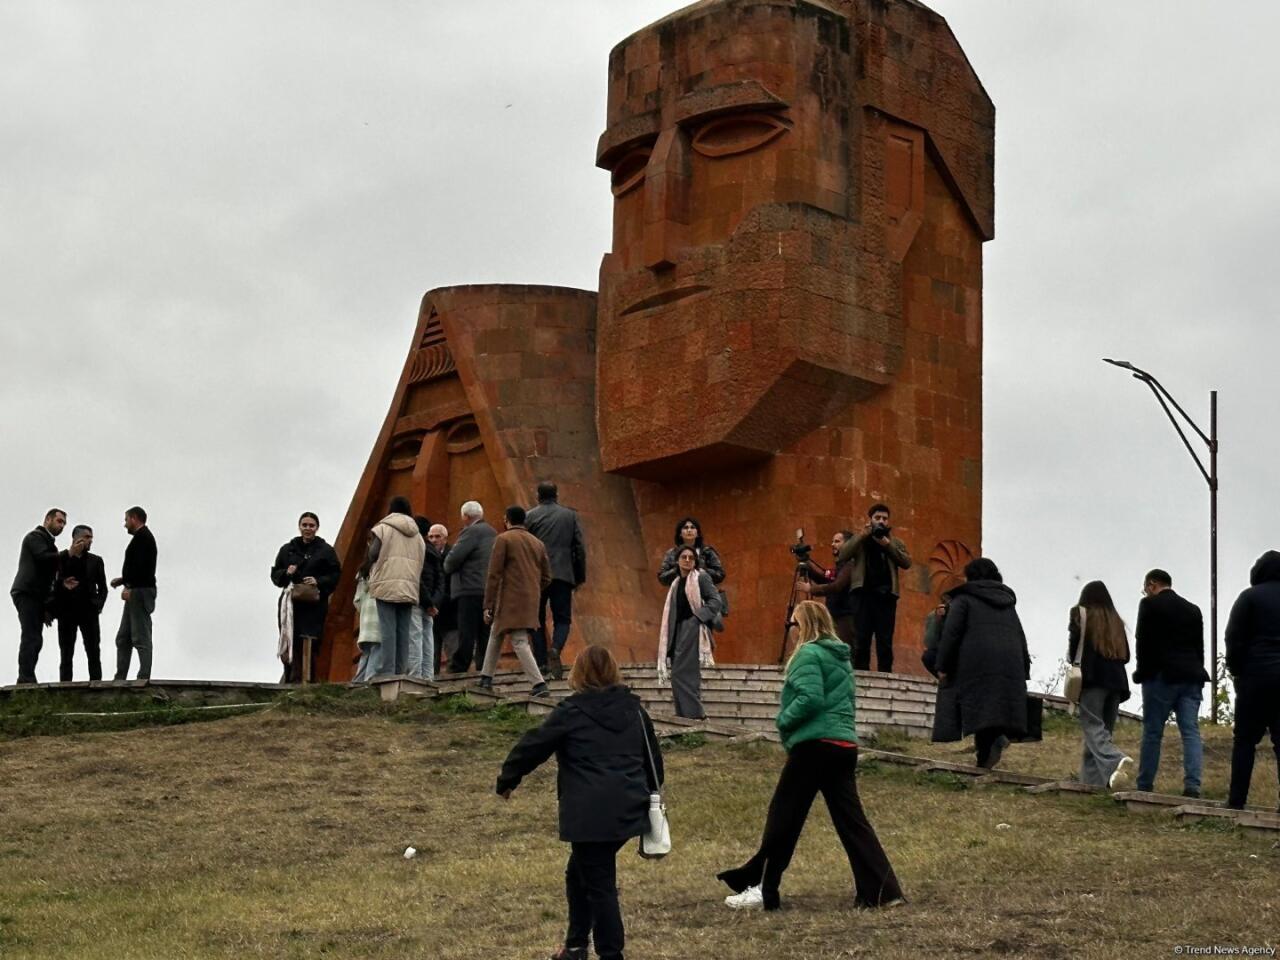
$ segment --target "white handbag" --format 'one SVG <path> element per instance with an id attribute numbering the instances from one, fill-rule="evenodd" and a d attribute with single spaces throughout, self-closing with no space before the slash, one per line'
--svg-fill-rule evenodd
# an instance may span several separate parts
<path id="1" fill-rule="evenodd" d="M 1079 635 L 1075 657 L 1066 674 L 1064 686 L 1064 697 L 1073 704 L 1078 704 L 1082 695 L 1083 681 L 1082 669 L 1080 665 L 1085 643 L 1085 631 L 1087 620 L 1087 614 L 1084 605 L 1077 608 L 1079 612 Z"/>
<path id="2" fill-rule="evenodd" d="M 638 850 L 641 857 L 648 859 L 660 859 L 671 852 L 671 841 L 669 824 L 660 785 L 657 790 L 650 794 L 648 809 L 648 829 L 640 836 Z M 641 733 L 644 740 L 649 769 L 655 784 L 659 782 L 643 715 L 640 713 L 641 725 Z"/>

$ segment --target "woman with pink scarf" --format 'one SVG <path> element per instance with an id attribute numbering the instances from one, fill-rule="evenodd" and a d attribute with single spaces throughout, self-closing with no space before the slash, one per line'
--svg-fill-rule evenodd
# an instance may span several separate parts
<path id="1" fill-rule="evenodd" d="M 657 667 L 659 682 L 671 683 L 676 715 L 703 720 L 706 716 L 700 699 L 701 667 L 714 665 L 712 631 L 724 629 L 721 618 L 721 598 L 709 574 L 701 568 L 701 561 L 696 547 L 687 545 L 679 548 L 676 557 L 678 574 L 671 583 L 663 613 L 658 643 Z"/>

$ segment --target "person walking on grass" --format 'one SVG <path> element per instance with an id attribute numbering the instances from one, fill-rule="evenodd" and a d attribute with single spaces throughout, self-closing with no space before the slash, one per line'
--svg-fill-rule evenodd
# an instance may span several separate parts
<path id="1" fill-rule="evenodd" d="M 1259 558 L 1250 574 L 1250 587 L 1240 594 L 1232 608 L 1225 632 L 1226 659 L 1236 692 L 1233 747 L 1228 807 L 1242 810 L 1247 802 L 1257 746 L 1264 732 L 1268 731 L 1280 775 L 1280 552 L 1268 551 Z"/>
<path id="2" fill-rule="evenodd" d="M 1068 660 L 1080 666 L 1083 681 L 1077 710 L 1083 738 L 1083 751 L 1080 779 L 1083 783 L 1115 790 L 1126 789 L 1131 785 L 1133 760 L 1114 744 L 1113 736 L 1120 705 L 1129 698 L 1130 692 L 1125 667 L 1131 657 L 1124 623 L 1117 612 L 1109 592 L 1101 581 L 1092 581 L 1083 586 L 1077 606 L 1070 610 Z"/>
<path id="3" fill-rule="evenodd" d="M 1027 736 L 1027 681 L 1031 664 L 1025 634 L 1015 608 L 1016 595 L 1003 581 L 997 565 L 987 557 L 971 560 L 964 570 L 966 582 L 947 592 L 951 599 L 943 621 L 935 664 L 940 686 L 954 687 L 947 697 L 938 696 L 938 709 L 945 707 L 951 713 L 935 716 L 934 742 L 951 742 L 973 733 L 977 766 L 994 769 L 1011 739 Z"/>
<path id="4" fill-rule="evenodd" d="M 490 690 L 505 636 L 510 636 L 512 647 L 532 686 L 531 696 L 546 696 L 548 689 L 530 648 L 531 633 L 536 628 L 541 594 L 552 581 L 551 567 L 545 546 L 525 528 L 526 512 L 521 506 L 514 505 L 507 508 L 505 515 L 505 531 L 494 539 L 488 568 L 484 598 L 484 623 L 491 625 L 491 635 L 484 659 L 479 686 Z"/>
<path id="5" fill-rule="evenodd" d="M 590 644 L 575 658 L 569 677 L 570 696 L 559 702 L 540 727 L 525 734 L 507 756 L 496 782 L 496 793 L 507 801 L 523 779 L 554 754 L 558 763 L 557 789 L 560 839 L 571 847 L 564 875 L 569 918 L 564 943 L 553 956 L 553 960 L 586 960 L 591 939 L 601 960 L 623 960 L 625 934 L 616 885 L 616 854 L 627 840 L 643 835 L 648 828 L 649 796 L 660 788 L 665 777 L 662 756 L 652 724 L 639 699 L 622 684 L 618 665 L 607 647 Z"/>
<path id="6" fill-rule="evenodd" d="M 1171 713 L 1175 716 L 1182 742 L 1183 756 L 1183 797 L 1200 798 L 1203 749 L 1198 724 L 1203 688 L 1209 677 L 1204 667 L 1204 640 L 1203 617 L 1199 608 L 1173 591 L 1171 575 L 1155 568 L 1146 575 L 1136 623 L 1136 668 L 1132 679 L 1142 685 L 1143 713 L 1143 731 L 1136 788 L 1141 791 L 1152 791 L 1159 765 L 1165 726 Z"/>
<path id="7" fill-rule="evenodd" d="M 858 906 L 872 908 L 903 904 L 903 891 L 860 802 L 856 780 L 858 753 L 855 720 L 855 690 L 850 647 L 838 639 L 829 611 L 819 602 L 806 600 L 795 606 L 794 617 L 798 643 L 787 665 L 776 723 L 788 756 L 771 801 L 759 850 L 743 865 L 717 875 L 734 892 L 725 902 L 731 909 L 779 909 L 781 879 L 790 862 L 814 798 L 821 792 L 852 869 Z"/>

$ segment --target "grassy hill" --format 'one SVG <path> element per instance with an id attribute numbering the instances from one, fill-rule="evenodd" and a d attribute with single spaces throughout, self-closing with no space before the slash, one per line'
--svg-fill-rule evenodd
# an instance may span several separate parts
<path id="1" fill-rule="evenodd" d="M 491 793 L 497 766 L 527 718 L 500 710 L 480 715 L 453 701 L 380 707 L 371 699 L 319 696 L 213 722 L 26 737 L 0 742 L 0 956 L 7 958 L 156 958 L 337 957 L 540 958 L 559 942 L 563 929 L 563 862 L 568 849 L 555 839 L 554 762 L 532 777 L 506 805 Z M 1209 824 L 1180 826 L 1170 818 L 1126 815 L 1109 797 L 1040 796 L 867 762 L 860 778 L 864 802 L 911 900 L 905 909 L 868 913 L 852 909 L 849 870 L 819 801 L 785 882 L 781 913 L 732 914 L 713 873 L 745 858 L 755 845 L 783 753 L 774 744 L 674 744 L 668 754 L 669 799 L 676 850 L 665 862 L 643 862 L 627 848 L 620 856 L 620 880 L 631 958 L 971 957 L 978 955 L 1091 958 L 1172 956 L 1176 945 L 1274 946 L 1280 930 L 1280 852 L 1272 843 Z M 1074 731 L 1056 724 L 1043 745 L 1011 748 L 1009 767 L 1070 772 L 1079 746 Z M 958 750 L 909 741 L 893 747 L 961 760 Z M 1273 796 L 1273 767 L 1262 762 L 1257 773 L 1261 800 Z M 1177 751 L 1172 742 L 1165 769 L 1176 770 Z"/>

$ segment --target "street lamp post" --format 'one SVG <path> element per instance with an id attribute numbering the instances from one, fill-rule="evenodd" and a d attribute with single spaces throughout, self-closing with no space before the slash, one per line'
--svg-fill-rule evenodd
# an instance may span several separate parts
<path id="1" fill-rule="evenodd" d="M 1129 371 L 1134 377 L 1149 387 L 1199 469 L 1209 488 L 1210 498 L 1210 609 L 1211 673 L 1211 720 L 1216 724 L 1219 716 L 1218 697 L 1218 514 L 1217 508 L 1218 486 L 1217 460 L 1218 452 L 1217 423 L 1217 390 L 1210 390 L 1210 426 L 1208 435 L 1202 430 L 1153 375 L 1125 361 L 1104 358 L 1104 362 Z M 1175 410 L 1209 449 L 1209 465 L 1207 469 L 1175 415 Z"/>

